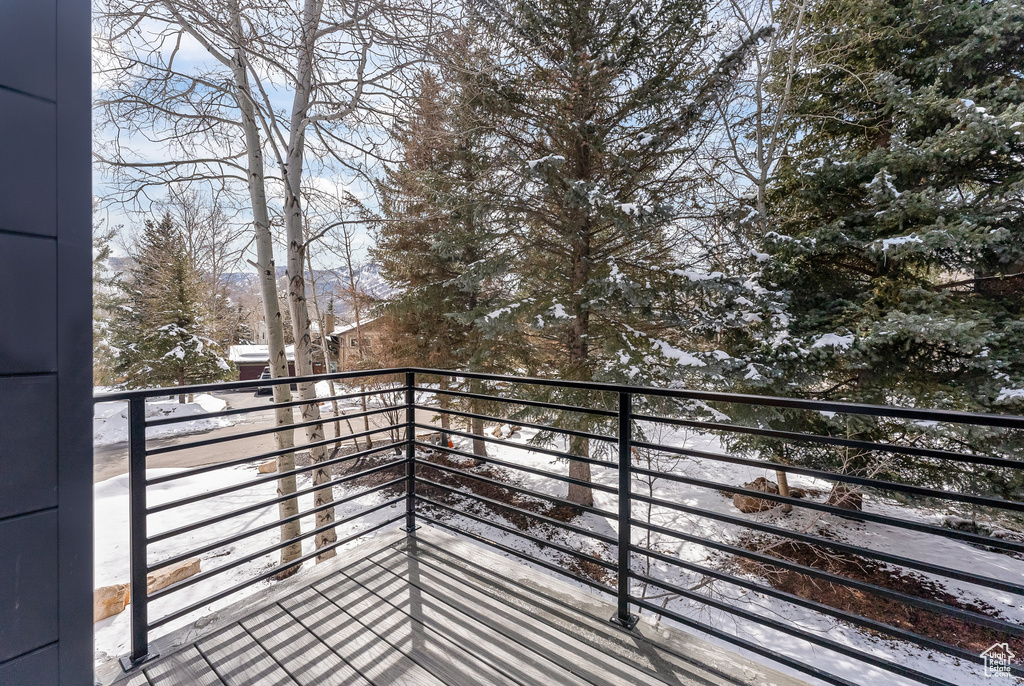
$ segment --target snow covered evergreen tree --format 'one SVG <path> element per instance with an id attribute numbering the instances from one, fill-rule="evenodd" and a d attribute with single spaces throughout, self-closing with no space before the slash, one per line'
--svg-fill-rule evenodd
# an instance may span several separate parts
<path id="1" fill-rule="evenodd" d="M 802 55 L 791 124 L 799 137 L 769 194 L 768 223 L 774 230 L 763 237 L 764 284 L 784 295 L 783 326 L 766 324 L 737 349 L 753 363 L 744 384 L 755 390 L 828 399 L 968 410 L 1005 411 L 1024 408 L 1024 74 L 1024 11 L 1015 2 L 830 0 L 812 5 L 807 17 L 815 37 Z M 966 436 L 951 429 L 852 416 L 832 417 L 786 414 L 788 426 L 879 440 L 901 439 L 959 449 L 1013 452 L 1013 444 L 994 431 L 977 429 Z M 794 450 L 788 459 L 856 470 L 880 470 L 892 478 L 929 479 L 924 462 L 910 474 L 907 459 L 899 467 L 880 465 L 872 453 Z M 985 488 L 1004 494 L 1018 479 L 986 469 Z M 932 483 L 945 487 L 952 479 L 980 480 L 974 473 L 935 475 Z"/>
<path id="2" fill-rule="evenodd" d="M 418 77 L 419 92 L 411 110 L 391 133 L 401 152 L 401 160 L 378 185 L 381 208 L 377 245 L 371 252 L 384 278 L 397 292 L 383 308 L 394 347 L 393 355 L 395 363 L 479 371 L 503 371 L 510 344 L 508 337 L 486 336 L 479 322 L 482 316 L 494 310 L 503 285 L 504 253 L 491 226 L 495 178 L 491 170 L 497 163 L 488 147 L 489 123 L 481 119 L 479 93 L 469 61 L 483 59 L 468 32 L 454 36 L 440 74 L 425 72 Z M 485 442 L 474 439 L 474 454 L 486 455 Z M 473 434 L 483 435 L 483 421 L 475 418 L 472 423 Z M 475 402 L 469 402 L 470 411 L 483 411 Z M 448 407 L 449 397 L 441 396 L 442 407 Z M 476 391 L 476 382 L 467 384 Z"/>
<path id="3" fill-rule="evenodd" d="M 534 351 L 529 357 L 530 371 L 564 379 L 646 382 L 663 379 L 667 369 L 703 363 L 665 338 L 678 336 L 680 320 L 668 295 L 681 279 L 673 270 L 684 248 L 678 226 L 685 221 L 694 183 L 686 168 L 696 142 L 708 127 L 707 109 L 730 86 L 750 47 L 771 29 L 738 38 L 724 55 L 713 48 L 706 2 L 694 1 L 521 0 L 506 7 L 490 2 L 481 4 L 496 42 L 504 42 L 507 52 L 491 73 L 486 100 L 499 124 L 498 137 L 511 166 L 502 205 L 507 217 L 502 240 L 517 249 L 517 296 L 485 318 L 487 326 L 510 328 L 509 321 L 528 328 Z M 584 505 L 592 504 L 591 489 L 575 484 L 569 487 L 569 499 Z M 589 463 L 572 461 L 569 474 L 580 481 L 590 481 Z M 588 429 L 591 421 L 574 414 L 557 419 L 563 426 Z M 574 437 L 569 450 L 576 455 L 589 456 L 588 440 Z M 550 391 L 568 403 L 598 402 L 561 391 Z"/>
<path id="4" fill-rule="evenodd" d="M 114 372 L 116 352 L 111 343 L 111 319 L 118 307 L 118 289 L 119 275 L 113 271 L 109 261 L 113 251 L 111 243 L 116 233 L 116 229 L 107 227 L 103 221 L 95 219 L 95 208 L 94 216 L 92 246 L 93 252 L 92 274 L 93 318 L 93 380 L 95 385 L 112 385 L 116 383 Z"/>
<path id="5" fill-rule="evenodd" d="M 211 322 L 205 306 L 209 296 L 204 291 L 204 281 L 189 257 L 182 237 L 169 216 L 165 215 L 159 222 L 148 220 L 133 250 L 134 265 L 122 283 L 121 300 L 112 324 L 112 343 L 117 352 L 115 372 L 128 388 L 139 388 L 204 383 L 232 378 L 234 369 L 223 357 L 211 334 Z"/>

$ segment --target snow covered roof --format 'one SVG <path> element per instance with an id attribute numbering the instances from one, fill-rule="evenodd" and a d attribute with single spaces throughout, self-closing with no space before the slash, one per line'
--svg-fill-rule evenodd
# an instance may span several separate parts
<path id="1" fill-rule="evenodd" d="M 265 364 L 269 363 L 269 345 L 233 345 L 229 347 L 228 356 L 230 361 L 236 363 L 260 363 Z M 290 363 L 295 361 L 294 346 L 287 346 L 285 350 L 287 359 Z"/>
<path id="2" fill-rule="evenodd" d="M 352 323 L 336 327 L 329 335 L 333 337 L 343 335 L 356 330 L 357 326 L 356 323 Z M 361 320 L 360 325 L 364 327 L 376 321 L 379 318 L 373 318 Z"/>

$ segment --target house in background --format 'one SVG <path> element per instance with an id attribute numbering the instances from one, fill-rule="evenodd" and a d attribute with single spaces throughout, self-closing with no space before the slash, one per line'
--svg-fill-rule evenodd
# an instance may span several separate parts
<path id="1" fill-rule="evenodd" d="M 239 381 L 259 379 L 263 371 L 269 364 L 269 345 L 233 345 L 229 347 L 228 356 L 230 361 L 235 364 L 239 372 Z M 294 346 L 287 346 L 285 350 L 289 366 L 289 374 L 295 376 L 295 357 Z M 314 373 L 324 373 L 322 364 L 314 362 Z"/>
<path id="2" fill-rule="evenodd" d="M 355 323 L 341 325 L 334 328 L 327 336 L 332 368 L 331 371 L 347 371 L 357 368 L 359 364 L 379 340 L 381 319 L 376 318 L 361 321 L 358 327 Z"/>

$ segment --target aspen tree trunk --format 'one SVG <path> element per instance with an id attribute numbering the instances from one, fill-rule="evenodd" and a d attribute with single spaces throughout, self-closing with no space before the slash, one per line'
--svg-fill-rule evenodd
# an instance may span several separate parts
<path id="1" fill-rule="evenodd" d="M 325 324 L 325 319 L 322 315 L 316 295 L 316 283 L 313 273 L 312 261 L 307 250 L 306 255 L 307 266 L 309 271 L 312 289 L 314 294 L 313 302 L 316 319 L 319 323 L 321 344 L 321 351 L 325 373 L 331 373 L 330 356 L 328 349 L 328 335 Z M 332 400 L 332 414 L 335 419 L 334 430 L 335 438 L 339 438 L 341 434 L 340 421 L 336 421 L 340 414 L 338 400 Z M 329 395 L 333 397 L 337 395 L 334 379 L 328 379 Z M 335 446 L 340 447 L 340 443 L 336 443 Z"/>
<path id="2" fill-rule="evenodd" d="M 282 174 L 285 190 L 284 206 L 287 248 L 288 300 L 295 345 L 295 360 L 297 376 L 312 375 L 312 347 L 304 275 L 305 235 L 301 202 L 301 183 L 303 172 L 306 118 L 309 106 L 312 75 L 312 63 L 315 35 L 320 19 L 320 3 L 313 0 L 305 0 L 302 17 L 302 44 L 299 49 L 288 145 Z M 301 406 L 302 422 L 314 422 L 321 418 L 314 383 L 298 383 L 299 398 L 312 401 Z M 315 548 L 319 550 L 337 541 L 336 529 L 331 528 L 315 536 Z M 314 507 L 320 507 L 333 501 L 333 487 L 327 486 L 314 492 Z M 307 440 L 311 443 L 323 440 L 326 434 L 322 423 L 316 423 L 306 428 Z M 316 528 L 328 525 L 335 521 L 334 507 L 329 507 L 316 513 Z M 313 486 L 319 486 L 330 481 L 329 469 L 319 468 L 313 471 Z M 322 446 L 310 448 L 312 463 L 320 463 L 326 459 L 326 452 Z M 332 549 L 317 555 L 317 563 L 335 556 L 336 552 Z"/>
<path id="3" fill-rule="evenodd" d="M 282 317 L 279 307 L 269 214 L 267 207 L 261 140 L 242 49 L 243 39 L 240 11 L 236 1 L 230 4 L 232 27 L 237 41 L 232 60 L 232 69 L 240 107 L 248 156 L 248 184 L 253 214 L 259 284 L 267 332 L 271 378 L 289 377 L 289 372 L 285 349 Z M 295 457 L 292 451 L 276 457 L 277 472 L 281 474 L 295 470 Z M 279 563 L 283 565 L 301 556 L 301 542 L 297 541 L 281 550 Z M 277 449 L 282 450 L 294 447 L 294 430 L 287 430 L 274 433 Z M 301 534 L 300 522 L 295 520 L 281 526 L 280 537 L 282 542 L 296 538 Z M 277 408 L 275 415 L 275 427 L 283 427 L 293 424 L 292 408 Z M 290 499 L 279 503 L 279 517 L 284 519 L 298 513 L 298 499 Z M 291 475 L 277 481 L 278 496 L 296 492 L 296 477 Z M 289 384 L 273 386 L 274 403 L 285 403 L 291 400 Z M 299 570 L 298 566 L 280 573 L 279 578 L 287 577 Z"/>
<path id="4" fill-rule="evenodd" d="M 364 342 L 361 326 L 361 309 L 354 274 L 354 265 L 351 250 L 351 237 L 346 228 L 344 235 L 344 244 L 346 263 L 348 273 L 350 297 L 355 319 L 358 356 L 360 363 L 364 360 Z M 370 431 L 369 416 L 363 416 L 364 431 Z M 367 410 L 366 396 L 360 398 L 361 409 L 364 414 Z M 372 448 L 373 444 L 372 436 L 366 435 L 366 449 Z M 365 384 L 360 384 L 360 392 L 366 392 Z M 347 350 L 349 346 L 341 346 Z"/>

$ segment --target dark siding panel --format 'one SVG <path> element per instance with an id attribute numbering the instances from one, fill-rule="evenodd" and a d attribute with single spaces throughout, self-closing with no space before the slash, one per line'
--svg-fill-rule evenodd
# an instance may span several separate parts
<path id="1" fill-rule="evenodd" d="M 55 641 L 58 637 L 57 564 L 57 513 L 53 510 L 0 521 L 0 550 L 5 551 L 0 560 L 0 662 Z"/>
<path id="2" fill-rule="evenodd" d="M 56 235 L 56 180 L 57 176 L 56 127 L 56 108 L 54 104 L 9 91 L 0 89 L 0 128 L 3 144 L 0 148 L 0 212 L 0 230 L 51 236 Z"/>
<path id="3" fill-rule="evenodd" d="M 0 686 L 27 686 L 35 684 L 56 684 L 58 671 L 58 650 L 56 644 L 27 654 L 0 665 Z"/>
<path id="4" fill-rule="evenodd" d="M 57 505 L 57 384 L 54 376 L 0 377 L 0 518 L 39 510 Z"/>
<path id="5" fill-rule="evenodd" d="M 92 200 L 90 95 L 91 91 L 90 31 L 91 7 L 89 0 L 57 0 L 57 177 L 59 192 L 57 199 L 58 236 L 57 241 L 57 337 L 59 373 L 58 437 L 59 443 L 59 587 L 53 590 L 59 597 L 60 617 L 59 684 L 70 686 L 92 683 L 93 653 L 93 550 L 92 423 L 91 204 Z"/>
<path id="6" fill-rule="evenodd" d="M 55 99 L 56 89 L 56 34 L 55 30 L 56 0 L 3 0 L 0 4 L 0 85 L 51 100 Z"/>
<path id="7" fill-rule="evenodd" d="M 0 305 L 0 374 L 49 372 L 56 370 L 56 295 L 57 289 L 56 244 L 51 240 L 5 234 L 0 235 Z M 88 288 L 89 284 L 82 284 L 80 288 Z"/>

